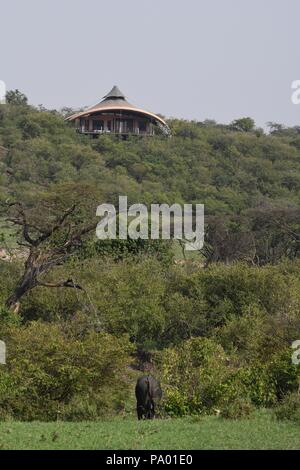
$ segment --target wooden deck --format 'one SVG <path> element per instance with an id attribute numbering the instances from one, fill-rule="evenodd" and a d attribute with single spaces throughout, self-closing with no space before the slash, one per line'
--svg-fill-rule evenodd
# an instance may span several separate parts
<path id="1" fill-rule="evenodd" d="M 82 134 L 95 136 L 104 135 L 123 135 L 130 136 L 128 135 L 141 136 L 154 136 L 155 132 L 154 131 L 150 132 L 144 131 L 146 132 L 126 131 L 122 132 L 124 131 L 119 132 L 119 131 L 98 130 L 89 131 L 77 128 L 76 131 L 77 133 Z"/>

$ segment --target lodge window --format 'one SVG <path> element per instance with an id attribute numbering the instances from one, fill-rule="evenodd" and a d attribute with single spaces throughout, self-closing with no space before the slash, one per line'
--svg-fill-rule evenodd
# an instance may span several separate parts
<path id="1" fill-rule="evenodd" d="M 102 120 L 93 120 L 93 130 L 104 130 L 104 121 Z"/>
<path id="2" fill-rule="evenodd" d="M 147 129 L 146 125 L 146 121 L 139 121 L 139 131 L 142 132 L 146 132 Z"/>
<path id="3" fill-rule="evenodd" d="M 124 119 L 121 119 L 117 118 L 116 121 L 116 131 L 122 133 L 133 132 L 133 120 L 129 119 L 128 120 Z"/>
<path id="4" fill-rule="evenodd" d="M 109 121 L 111 120 L 107 121 L 107 130 L 110 131 L 111 131 L 111 121 Z"/>
<path id="5" fill-rule="evenodd" d="M 129 132 L 133 132 L 133 120 L 126 120 L 126 131 Z"/>

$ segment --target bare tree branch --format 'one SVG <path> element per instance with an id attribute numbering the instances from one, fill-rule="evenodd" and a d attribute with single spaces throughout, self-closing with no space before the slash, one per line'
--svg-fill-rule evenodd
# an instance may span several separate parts
<path id="1" fill-rule="evenodd" d="M 84 290 L 83 287 L 77 284 L 71 279 L 65 281 L 53 282 L 44 282 L 39 279 L 40 276 L 46 274 L 56 266 L 64 264 L 69 257 L 82 246 L 82 238 L 94 230 L 98 226 L 96 222 L 79 227 L 68 220 L 74 213 L 76 208 L 76 204 L 74 204 L 60 215 L 50 227 L 46 228 L 40 227 L 28 220 L 26 211 L 20 202 L 14 202 L 6 205 L 15 209 L 15 213 L 6 220 L 22 228 L 22 234 L 24 241 L 18 241 L 20 246 L 25 246 L 30 250 L 25 261 L 23 274 L 19 280 L 12 295 L 6 300 L 6 305 L 13 310 L 25 294 L 36 286 L 53 287 L 64 287 Z M 52 238 L 55 233 L 61 231 L 62 237 L 58 237 L 59 241 Z M 29 232 L 34 231 L 35 237 Z"/>
<path id="2" fill-rule="evenodd" d="M 44 282 L 38 281 L 37 286 L 48 287 L 52 287 L 56 288 L 65 287 L 77 289 L 82 290 L 84 290 L 84 288 L 78 284 L 77 284 L 71 279 L 69 279 L 65 281 L 60 281 L 56 283 Z"/>

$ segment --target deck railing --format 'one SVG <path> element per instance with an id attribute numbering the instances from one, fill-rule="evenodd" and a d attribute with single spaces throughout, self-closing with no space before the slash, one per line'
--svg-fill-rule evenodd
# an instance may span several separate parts
<path id="1" fill-rule="evenodd" d="M 133 130 L 132 131 L 126 130 L 117 130 L 113 131 L 109 130 L 86 130 L 83 128 L 77 128 L 76 131 L 81 134 L 99 135 L 106 134 L 111 135 L 109 134 L 118 135 L 154 135 L 154 130 L 145 131 Z"/>

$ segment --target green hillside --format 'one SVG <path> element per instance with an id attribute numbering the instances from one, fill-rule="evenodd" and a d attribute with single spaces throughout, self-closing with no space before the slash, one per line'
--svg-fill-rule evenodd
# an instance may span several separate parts
<path id="1" fill-rule="evenodd" d="M 53 111 L 38 110 L 29 106 L 6 105 L 0 108 L 0 145 L 8 149 L 8 154 L 1 156 L 1 196 L 5 196 L 12 191 L 29 199 L 33 192 L 54 189 L 55 185 L 70 183 L 95 185 L 100 190 L 104 200 L 108 202 L 115 200 L 117 194 L 127 194 L 130 202 L 175 202 L 204 203 L 208 214 L 238 214 L 250 208 L 265 207 L 287 208 L 298 207 L 300 190 L 300 128 L 284 128 L 274 124 L 269 135 L 251 124 L 243 123 L 243 119 L 227 126 L 208 121 L 200 122 L 190 122 L 179 120 L 169 121 L 173 136 L 169 139 L 154 137 L 142 139 L 136 138 L 120 141 L 108 136 L 94 139 L 76 134 L 60 113 Z"/>

